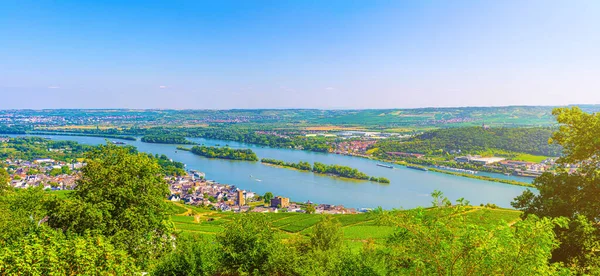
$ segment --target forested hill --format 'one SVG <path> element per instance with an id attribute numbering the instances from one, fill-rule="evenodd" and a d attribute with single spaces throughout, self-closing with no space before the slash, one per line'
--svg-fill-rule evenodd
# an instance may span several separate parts
<path id="1" fill-rule="evenodd" d="M 440 129 L 427 132 L 412 138 L 405 142 L 390 140 L 382 140 L 374 146 L 385 152 L 432 153 L 441 149 L 445 151 L 460 150 L 464 153 L 469 153 L 484 152 L 490 149 L 499 149 L 505 151 L 525 153 L 537 155 L 552 156 L 559 156 L 561 151 L 561 147 L 557 145 L 549 145 L 548 141 L 554 130 L 550 128 L 498 128 L 484 129 L 480 127 L 470 127 L 466 128 L 452 128 Z"/>

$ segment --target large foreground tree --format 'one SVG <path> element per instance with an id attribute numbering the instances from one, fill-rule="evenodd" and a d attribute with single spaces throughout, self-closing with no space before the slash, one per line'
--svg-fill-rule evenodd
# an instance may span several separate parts
<path id="1" fill-rule="evenodd" d="M 555 109 L 553 113 L 561 125 L 559 131 L 554 133 L 551 142 L 560 144 L 564 150 L 564 154 L 558 161 L 558 167 L 555 174 L 547 172 L 533 181 L 538 194 L 528 190 L 516 198 L 512 205 L 524 212 L 524 217 L 532 215 L 544 217 L 567 217 L 570 221 L 567 228 L 555 227 L 555 231 L 561 244 L 553 253 L 552 260 L 556 262 L 563 262 L 570 266 L 578 268 L 579 272 L 586 273 L 594 272 L 600 263 L 598 254 L 600 235 L 598 224 L 600 217 L 600 113 L 589 114 L 576 107 Z"/>
<path id="2" fill-rule="evenodd" d="M 52 201 L 48 204 L 49 215 L 48 222 L 50 226 L 64 231 L 83 235 L 89 232 L 99 234 L 108 238 L 117 248 L 125 250 L 134 257 L 142 268 L 147 267 L 151 261 L 170 248 L 171 234 L 173 226 L 168 217 L 167 206 L 164 198 L 169 192 L 167 184 L 163 179 L 160 166 L 156 161 L 145 154 L 135 152 L 131 148 L 109 145 L 101 146 L 89 152 L 86 156 L 87 165 L 83 167 L 81 177 L 78 181 L 75 190 L 66 201 L 59 199 Z"/>

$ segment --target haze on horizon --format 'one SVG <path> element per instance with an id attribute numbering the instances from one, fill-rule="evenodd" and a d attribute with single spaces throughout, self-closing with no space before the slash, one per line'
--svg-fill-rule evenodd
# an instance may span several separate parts
<path id="1" fill-rule="evenodd" d="M 0 109 L 40 108 L 153 108 L 176 109 L 291 108 L 339 109 L 531 105 L 600 104 L 600 1 L 567 1 L 435 1 L 74 1 L 43 1 L 5 1 L 0 6 Z"/>

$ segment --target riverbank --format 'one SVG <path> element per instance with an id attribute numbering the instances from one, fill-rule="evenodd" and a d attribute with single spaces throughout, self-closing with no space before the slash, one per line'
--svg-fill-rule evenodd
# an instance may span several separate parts
<path id="1" fill-rule="evenodd" d="M 500 183 L 519 186 L 528 187 L 535 187 L 533 184 L 519 181 L 497 178 L 488 176 L 484 176 L 472 174 L 455 172 L 443 170 L 438 169 L 434 167 L 403 161 L 386 160 L 370 156 L 349 154 L 344 154 L 342 155 L 362 158 L 372 160 L 400 165 L 406 167 L 412 166 L 425 168 L 429 171 L 468 178 Z"/>
<path id="2" fill-rule="evenodd" d="M 354 208 L 373 207 L 381 206 L 386 209 L 399 208 L 410 208 L 429 205 L 429 194 L 435 190 L 443 191 L 450 199 L 467 198 L 474 204 L 482 204 L 492 203 L 502 207 L 510 207 L 510 202 L 524 191 L 525 187 L 462 177 L 439 173 L 424 173 L 416 170 L 398 169 L 394 170 L 376 166 L 376 161 L 348 156 L 287 149 L 272 148 L 219 140 L 192 138 L 191 141 L 209 146 L 229 144 L 231 148 L 250 148 L 259 156 L 292 162 L 298 160 L 328 164 L 345 164 L 371 175 L 383 176 L 389 179 L 394 185 L 364 185 L 367 183 L 318 174 L 307 174 L 265 166 L 258 162 L 236 161 L 221 159 L 202 158 L 187 151 L 176 149 L 177 145 L 145 143 L 139 141 L 126 144 L 137 147 L 139 151 L 160 155 L 164 154 L 176 161 L 187 164 L 187 169 L 193 169 L 205 172 L 210 178 L 222 183 L 231 183 L 242 189 L 248 189 L 261 194 L 268 192 L 289 196 L 291 201 L 302 202 L 322 202 Z M 106 139 L 91 137 L 55 136 L 50 138 L 54 140 L 71 140 L 90 145 L 106 144 Z M 247 177 L 252 175 L 262 181 Z"/>
<path id="3" fill-rule="evenodd" d="M 490 181 L 519 186 L 530 187 L 535 187 L 533 184 L 516 181 L 501 179 L 492 178 L 490 177 L 477 175 L 462 173 L 447 171 L 434 168 L 428 168 L 429 170 L 430 171 L 457 176 L 460 176 L 474 179 Z"/>
<path id="4" fill-rule="evenodd" d="M 137 138 L 132 136 L 109 135 L 107 134 L 92 134 L 70 133 L 62 133 L 58 134 L 55 132 L 40 132 L 34 131 L 36 132 L 26 132 L 25 134 L 19 133 L 21 134 L 13 134 L 16 135 L 57 135 L 68 136 L 89 137 L 95 137 L 104 138 L 119 139 L 133 141 L 137 141 Z"/>
<path id="5" fill-rule="evenodd" d="M 495 177 L 466 174 L 449 172 L 442 170 L 431 170 L 436 168 L 428 166 L 423 166 L 432 171 L 450 175 L 451 175 L 487 181 L 520 186 L 529 187 L 533 187 L 532 183 L 520 182 L 522 181 L 509 180 Z M 346 156 L 363 158 L 364 159 L 373 160 L 381 162 L 392 163 L 405 166 L 422 166 L 422 164 L 412 163 L 404 161 L 398 161 L 382 159 L 373 156 L 369 156 L 360 154 L 344 154 L 326 153 L 328 154 Z M 31 132 L 29 134 L 59 135 L 71 135 L 67 133 L 57 132 L 53 132 L 37 133 Z M 289 150 L 294 150 L 310 152 L 316 152 L 310 150 L 293 148 L 271 147 L 272 148 L 277 148 Z M 225 141 L 229 141 L 251 145 L 265 147 L 265 145 L 248 143 L 231 140 L 222 140 Z M 75 135 L 78 133 L 70 133 L 74 136 L 78 136 L 99 137 L 91 134 L 79 135 Z M 185 150 L 190 151 L 190 149 L 179 147 L 178 146 L 177 150 Z M 196 137 L 187 137 L 185 138 L 190 139 L 199 138 L 206 139 L 208 138 Z M 126 138 L 113 137 L 113 138 L 124 139 L 128 139 Z M 105 138 L 111 138 L 110 136 Z M 130 137 L 134 139 L 136 137 Z"/>

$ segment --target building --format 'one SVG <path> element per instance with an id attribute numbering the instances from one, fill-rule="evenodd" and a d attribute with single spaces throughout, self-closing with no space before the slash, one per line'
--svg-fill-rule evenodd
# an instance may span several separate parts
<path id="1" fill-rule="evenodd" d="M 243 190 L 238 190 L 237 193 L 237 197 L 238 201 L 237 202 L 238 206 L 242 206 L 245 205 L 245 201 L 244 192 Z"/>
<path id="2" fill-rule="evenodd" d="M 456 156 L 455 161 L 461 163 L 472 163 L 482 165 L 492 164 L 495 163 L 505 160 L 505 158 L 497 157 L 489 157 L 473 156 L 467 155 L 469 156 L 463 156 L 457 157 Z"/>
<path id="3" fill-rule="evenodd" d="M 271 207 L 284 208 L 286 208 L 290 206 L 289 198 L 285 198 L 280 196 L 278 196 L 272 199 L 271 200 Z"/>

